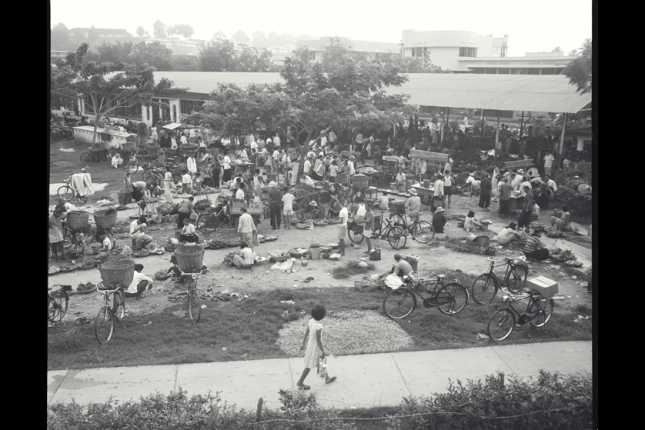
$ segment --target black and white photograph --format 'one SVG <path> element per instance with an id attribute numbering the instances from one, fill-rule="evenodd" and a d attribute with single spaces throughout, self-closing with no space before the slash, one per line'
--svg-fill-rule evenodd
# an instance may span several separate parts
<path id="1" fill-rule="evenodd" d="M 597 194 L 592 180 L 597 171 L 597 82 L 591 80 L 597 66 L 597 4 L 591 0 L 521 2 L 506 0 L 444 2 L 326 1 L 113 1 L 97 5 L 80 0 L 49 0 L 48 289 L 47 352 L 47 428 L 262 429 L 597 429 L 597 281 L 591 266 L 597 264 Z"/>

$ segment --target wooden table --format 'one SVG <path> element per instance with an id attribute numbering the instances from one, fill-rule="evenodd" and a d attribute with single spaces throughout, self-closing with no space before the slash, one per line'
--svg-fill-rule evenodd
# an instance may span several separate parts
<path id="1" fill-rule="evenodd" d="M 411 187 L 416 190 L 418 194 L 421 198 L 422 203 L 427 204 L 431 204 L 432 200 L 434 196 L 434 188 L 435 187 L 427 188 L 420 186 L 414 185 Z M 427 203 L 424 203 L 424 199 L 425 201 Z"/>

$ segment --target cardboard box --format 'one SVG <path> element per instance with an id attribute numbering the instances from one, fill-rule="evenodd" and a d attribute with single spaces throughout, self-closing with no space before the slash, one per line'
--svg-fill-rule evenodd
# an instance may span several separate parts
<path id="1" fill-rule="evenodd" d="M 558 282 L 554 281 L 543 276 L 540 276 L 526 280 L 526 285 L 530 290 L 534 290 L 538 292 L 543 298 L 547 298 L 552 296 L 558 293 Z"/>

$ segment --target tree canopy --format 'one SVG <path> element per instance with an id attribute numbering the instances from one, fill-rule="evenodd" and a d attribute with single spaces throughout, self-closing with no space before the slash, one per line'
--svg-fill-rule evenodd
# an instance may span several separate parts
<path id="1" fill-rule="evenodd" d="M 63 23 L 59 23 L 51 29 L 51 50 L 66 50 L 70 48 L 70 32 L 68 28 Z"/>
<path id="2" fill-rule="evenodd" d="M 248 37 L 244 31 L 240 29 L 231 37 L 231 39 L 239 43 L 250 43 L 251 39 Z"/>
<path id="3" fill-rule="evenodd" d="M 123 107 L 159 105 L 159 103 L 153 100 L 153 96 L 167 96 L 185 93 L 186 89 L 174 88 L 172 81 L 164 78 L 159 83 L 155 84 L 153 73 L 155 69 L 149 66 L 140 66 L 98 62 L 85 60 L 89 45 L 83 42 L 76 51 L 68 54 L 65 60 L 57 60 L 56 67 L 51 69 L 50 79 L 52 96 L 76 100 L 86 97 L 90 99 L 86 106 L 96 117 L 94 139 L 99 120 L 119 108 Z"/>
<path id="4" fill-rule="evenodd" d="M 226 39 L 221 39 L 216 41 L 211 42 L 200 48 L 199 57 L 199 67 L 201 71 L 217 71 L 259 72 L 268 71 L 271 67 L 271 53 L 265 49 L 260 52 L 255 47 L 245 46 L 236 51 L 234 43 Z"/>
<path id="5" fill-rule="evenodd" d="M 98 46 L 95 50 L 88 52 L 85 57 L 87 62 L 89 60 L 102 63 L 125 64 L 132 64 L 138 66 L 142 66 L 146 64 L 153 67 L 157 70 L 164 71 L 172 70 L 172 50 L 158 42 L 148 43 L 142 42 L 135 44 L 128 42 L 123 43 L 118 41 L 117 42 Z"/>
<path id="6" fill-rule="evenodd" d="M 577 86 L 577 90 L 582 94 L 591 92 L 592 86 L 592 69 L 593 65 L 592 60 L 592 39 L 586 39 L 583 43 L 578 54 L 581 56 L 569 63 L 562 73 L 568 77 L 571 84 Z"/>

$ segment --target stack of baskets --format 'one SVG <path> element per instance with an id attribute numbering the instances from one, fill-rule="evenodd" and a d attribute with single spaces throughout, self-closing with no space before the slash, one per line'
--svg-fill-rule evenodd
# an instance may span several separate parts
<path id="1" fill-rule="evenodd" d="M 190 273 L 196 273 L 200 272 L 203 264 L 204 250 L 203 245 L 180 245 L 175 248 L 175 253 L 179 267 L 183 272 Z"/>
<path id="2" fill-rule="evenodd" d="M 134 271 L 134 266 L 135 264 L 133 260 L 127 259 L 129 260 L 115 260 L 98 266 L 103 282 L 103 289 L 112 289 L 114 284 L 116 284 L 127 288 L 132 282 Z"/>
<path id="3" fill-rule="evenodd" d="M 89 227 L 89 212 L 83 211 L 73 211 L 68 213 L 67 220 L 69 228 L 73 230 L 87 230 Z"/>
<path id="4" fill-rule="evenodd" d="M 95 223 L 98 230 L 105 230 L 114 227 L 116 224 L 117 212 L 115 208 L 111 207 L 104 210 L 94 212 L 93 214 Z"/>

